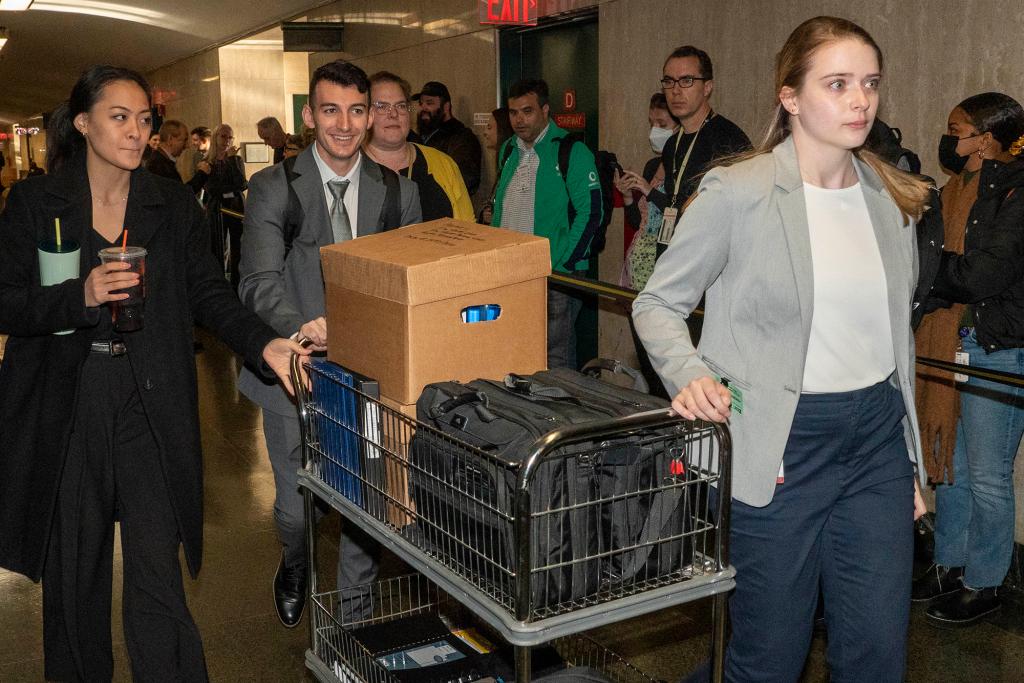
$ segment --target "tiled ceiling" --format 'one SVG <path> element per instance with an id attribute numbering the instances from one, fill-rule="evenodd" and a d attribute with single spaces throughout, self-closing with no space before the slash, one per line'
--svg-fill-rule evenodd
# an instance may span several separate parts
<path id="1" fill-rule="evenodd" d="M 133 68 L 144 73 L 204 50 L 250 34 L 329 2 L 324 0 L 36 0 L 28 11 L 0 11 L 0 25 L 7 29 L 9 40 L 0 52 L 0 124 L 17 122 L 52 109 L 65 98 L 81 72 L 91 64 L 106 63 Z"/>

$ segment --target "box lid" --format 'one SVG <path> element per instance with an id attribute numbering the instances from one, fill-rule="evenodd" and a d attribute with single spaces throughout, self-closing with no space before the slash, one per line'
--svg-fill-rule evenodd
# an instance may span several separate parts
<path id="1" fill-rule="evenodd" d="M 453 219 L 440 219 L 323 247 L 321 251 L 324 278 L 327 283 L 376 297 L 409 305 L 422 304 L 547 276 L 551 271 L 548 239 Z"/>

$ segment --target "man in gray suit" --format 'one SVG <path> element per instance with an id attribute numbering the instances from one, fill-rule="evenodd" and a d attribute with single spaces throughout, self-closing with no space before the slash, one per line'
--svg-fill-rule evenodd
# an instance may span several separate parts
<path id="1" fill-rule="evenodd" d="M 302 111 L 305 125 L 316 130 L 316 142 L 294 159 L 294 166 L 284 167 L 288 160 L 257 173 L 250 179 L 242 242 L 239 295 L 244 303 L 284 337 L 310 338 L 314 351 L 326 351 L 325 295 L 319 253 L 321 246 L 422 221 L 418 191 L 413 182 L 372 161 L 361 152 L 362 143 L 373 121 L 368 77 L 358 66 L 339 60 L 320 66 L 311 77 L 309 102 Z M 303 522 L 303 500 L 297 486 L 296 473 L 301 464 L 299 424 L 296 409 L 281 385 L 265 383 L 260 376 L 244 367 L 239 378 L 239 390 L 262 408 L 265 439 L 275 478 L 276 494 L 274 513 L 283 552 L 274 583 L 275 607 L 284 626 L 293 627 L 299 623 L 305 600 L 307 571 Z M 369 582 L 376 576 L 376 547 L 354 527 L 342 531 L 338 565 L 338 589 Z M 349 615 L 361 605 L 342 605 Z"/>

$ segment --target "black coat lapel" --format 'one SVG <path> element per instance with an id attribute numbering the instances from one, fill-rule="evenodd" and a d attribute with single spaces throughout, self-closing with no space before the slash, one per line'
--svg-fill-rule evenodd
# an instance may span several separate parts
<path id="1" fill-rule="evenodd" d="M 55 233 L 54 219 L 60 219 L 62 240 L 71 239 L 77 242 L 81 250 L 80 259 L 80 273 L 87 275 L 91 267 L 91 257 L 88 251 L 92 243 L 89 232 L 92 224 L 92 217 L 89 185 L 83 160 L 72 159 L 62 168 L 50 175 L 50 181 L 46 189 L 49 199 L 50 214 L 43 222 L 44 234 L 36 236 L 37 240 L 54 239 Z"/>
<path id="2" fill-rule="evenodd" d="M 131 181 L 125 219 L 125 228 L 129 231 L 128 240 L 129 245 L 145 247 L 161 227 L 166 219 L 167 213 L 161 210 L 165 203 L 163 195 L 158 187 L 156 178 L 146 170 L 140 168 L 132 172 Z"/>

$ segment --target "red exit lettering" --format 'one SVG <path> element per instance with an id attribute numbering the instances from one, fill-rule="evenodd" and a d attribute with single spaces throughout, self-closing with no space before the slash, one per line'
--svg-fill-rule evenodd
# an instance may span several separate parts
<path id="1" fill-rule="evenodd" d="M 480 0 L 480 15 L 479 19 L 481 24 L 500 25 L 537 25 L 537 0 Z"/>

